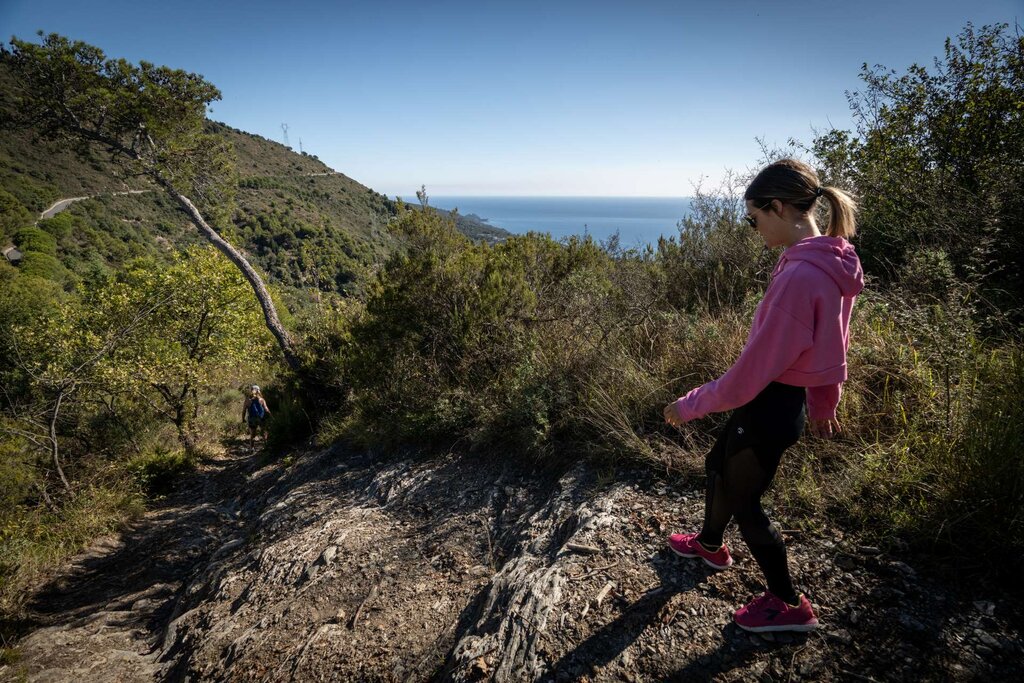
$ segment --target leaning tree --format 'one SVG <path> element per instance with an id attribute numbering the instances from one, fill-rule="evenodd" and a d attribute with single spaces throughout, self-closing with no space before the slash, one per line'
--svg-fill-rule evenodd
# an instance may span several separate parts
<path id="1" fill-rule="evenodd" d="M 137 66 L 123 59 L 108 59 L 99 48 L 55 34 L 43 35 L 41 45 L 12 38 L 9 48 L 0 48 L 0 59 L 14 80 L 10 88 L 6 88 L 0 113 L 0 127 L 30 128 L 41 139 L 68 144 L 83 157 L 98 148 L 105 151 L 124 174 L 150 178 L 180 205 L 197 229 L 245 275 L 262 308 L 265 321 L 292 369 L 299 365 L 289 334 L 281 322 L 265 283 L 244 256 L 221 236 L 211 224 L 213 216 L 231 202 L 235 187 L 233 156 L 229 143 L 205 131 L 207 106 L 222 96 L 218 89 L 199 75 L 142 61 Z"/>

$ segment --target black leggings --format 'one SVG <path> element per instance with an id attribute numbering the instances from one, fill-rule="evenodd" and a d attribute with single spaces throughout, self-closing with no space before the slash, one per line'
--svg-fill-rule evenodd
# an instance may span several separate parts
<path id="1" fill-rule="evenodd" d="M 797 596 L 789 573 L 785 545 L 779 532 L 766 515 L 761 505 L 761 498 L 771 483 L 784 451 L 799 440 L 805 424 L 805 388 L 773 382 L 749 403 L 735 410 L 706 459 L 707 476 L 705 517 L 699 540 L 707 546 L 718 547 L 723 543 L 723 534 L 731 519 L 735 517 L 743 538 L 763 572 L 770 592 L 792 604 L 796 602 Z"/>

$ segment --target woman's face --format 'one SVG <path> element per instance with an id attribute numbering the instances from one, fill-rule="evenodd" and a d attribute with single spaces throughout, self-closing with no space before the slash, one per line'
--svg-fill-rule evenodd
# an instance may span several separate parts
<path id="1" fill-rule="evenodd" d="M 757 206 L 754 202 L 747 200 L 745 203 L 748 215 L 755 223 L 755 228 L 761 236 L 768 248 L 785 245 L 790 232 L 790 227 L 782 218 L 777 211 L 780 204 L 777 200 L 762 206 Z"/>

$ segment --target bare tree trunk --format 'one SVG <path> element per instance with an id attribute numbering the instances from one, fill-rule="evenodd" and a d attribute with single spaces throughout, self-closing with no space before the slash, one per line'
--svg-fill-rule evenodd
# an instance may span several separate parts
<path id="1" fill-rule="evenodd" d="M 45 504 L 50 511 L 56 513 L 58 509 L 46 489 L 45 483 L 36 482 L 36 487 L 42 495 Z"/>
<path id="2" fill-rule="evenodd" d="M 177 429 L 179 442 L 186 453 L 191 455 L 196 452 L 199 442 L 195 429 L 193 421 L 188 418 L 188 410 L 186 405 L 179 405 L 175 410 L 175 414 L 174 423 Z"/>
<path id="3" fill-rule="evenodd" d="M 51 444 L 51 453 L 54 466 L 65 488 L 69 495 L 73 495 L 72 489 L 64 473 L 60 463 L 58 442 L 56 432 L 56 425 L 60 408 L 64 395 L 63 389 L 58 394 L 49 427 L 49 437 Z"/>
<path id="4" fill-rule="evenodd" d="M 152 174 L 161 185 L 182 207 L 202 234 L 238 268 L 252 287 L 263 311 L 267 327 L 275 337 L 288 365 L 294 370 L 298 369 L 299 361 L 294 352 L 291 338 L 278 317 L 275 306 L 261 277 L 241 254 L 229 243 L 220 236 L 206 221 L 200 212 L 190 199 L 182 194 L 168 181 L 158 174 Z"/>

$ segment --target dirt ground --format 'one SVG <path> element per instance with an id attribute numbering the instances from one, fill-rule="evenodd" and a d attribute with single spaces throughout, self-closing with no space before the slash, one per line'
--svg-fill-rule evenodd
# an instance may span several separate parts
<path id="1" fill-rule="evenodd" d="M 165 502 L 119 536 L 101 539 L 34 594 L 31 605 L 36 628 L 19 643 L 19 661 L 0 669 L 0 680 L 59 681 L 657 681 L 831 681 L 979 681 L 1024 679 L 1021 605 L 1003 596 L 953 587 L 943 567 L 929 567 L 905 552 L 869 547 L 838 530 L 788 535 L 790 559 L 798 583 L 814 603 L 823 627 L 809 635 L 754 636 L 736 628 L 730 614 L 762 591 L 759 572 L 733 529 L 726 538 L 738 562 L 729 570 L 714 573 L 701 562 L 676 557 L 663 546 L 668 533 L 699 528 L 703 494 L 690 482 L 665 480 L 649 472 L 620 470 L 610 484 L 582 465 L 564 473 L 537 472 L 491 457 L 457 455 L 387 458 L 335 449 L 295 454 L 292 462 L 262 466 L 240 448 L 206 463 Z"/>

